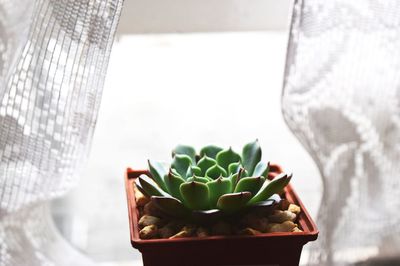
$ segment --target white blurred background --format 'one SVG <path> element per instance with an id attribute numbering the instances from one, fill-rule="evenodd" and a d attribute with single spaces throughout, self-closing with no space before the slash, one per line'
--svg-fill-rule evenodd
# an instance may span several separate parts
<path id="1" fill-rule="evenodd" d="M 53 207 L 55 220 L 63 235 L 77 247 L 101 265 L 141 265 L 141 255 L 130 246 L 126 199 L 123 180 L 126 167 L 145 168 L 147 159 L 169 160 L 171 149 L 178 143 L 193 145 L 197 148 L 212 143 L 224 146 L 232 146 L 240 151 L 242 145 L 258 138 L 262 146 L 264 160 L 279 163 L 287 170 L 294 173 L 293 184 L 314 218 L 321 194 L 319 174 L 312 160 L 287 128 L 282 118 L 280 102 L 288 31 L 292 0 L 216 0 L 126 0 L 112 53 L 90 159 L 79 186 L 66 197 L 55 202 Z"/>

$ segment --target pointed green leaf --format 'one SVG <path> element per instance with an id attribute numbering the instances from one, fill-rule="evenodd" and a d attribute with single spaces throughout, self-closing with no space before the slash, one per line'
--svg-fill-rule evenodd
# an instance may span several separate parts
<path id="1" fill-rule="evenodd" d="M 167 193 L 156 184 L 154 180 L 147 176 L 143 174 L 141 175 L 140 175 L 138 179 L 141 187 L 146 193 L 147 195 L 152 196 L 171 196 Z"/>
<path id="2" fill-rule="evenodd" d="M 229 149 L 221 151 L 216 155 L 216 159 L 217 163 L 227 171 L 228 171 L 229 166 L 231 163 L 240 162 L 241 160 L 241 159 L 240 155 L 233 151 L 231 147 Z"/>
<path id="3" fill-rule="evenodd" d="M 189 215 L 190 211 L 183 205 L 181 201 L 175 198 L 169 197 L 151 196 L 151 200 L 155 206 L 165 213 L 171 216 L 178 218 L 185 217 Z"/>
<path id="4" fill-rule="evenodd" d="M 196 152 L 194 148 L 190 146 L 184 145 L 179 145 L 172 151 L 172 155 L 173 157 L 177 154 L 186 155 L 190 157 L 192 161 L 192 164 L 195 164 L 196 162 Z"/>
<path id="5" fill-rule="evenodd" d="M 269 162 L 266 164 L 261 161 L 260 161 L 256 166 L 252 175 L 255 176 L 260 176 L 267 177 L 269 172 L 269 167 L 270 163 Z"/>
<path id="6" fill-rule="evenodd" d="M 163 190 L 167 191 L 167 189 L 164 183 L 163 178 L 168 172 L 167 173 L 167 168 L 165 164 L 160 162 L 153 162 L 149 160 L 148 161 L 149 170 L 153 179 Z"/>
<path id="7" fill-rule="evenodd" d="M 203 147 L 200 152 L 200 157 L 204 157 L 202 156 L 206 155 L 211 158 L 215 159 L 218 152 L 222 151 L 223 149 L 217 146 L 213 145 L 210 145 Z"/>
<path id="8" fill-rule="evenodd" d="M 205 176 L 206 173 L 208 169 L 217 164 L 216 160 L 215 160 L 211 158 L 206 155 L 205 156 L 201 158 L 198 162 L 197 166 L 201 169 L 201 173 L 200 176 Z"/>
<path id="9" fill-rule="evenodd" d="M 217 207 L 222 210 L 226 212 L 234 212 L 243 208 L 251 198 L 252 195 L 251 192 L 240 192 L 238 193 L 232 193 L 226 194 L 220 197 L 217 203 Z"/>
<path id="10" fill-rule="evenodd" d="M 288 175 L 284 173 L 282 173 L 276 177 L 271 181 L 266 180 L 256 195 L 250 200 L 248 204 L 254 204 L 258 202 L 266 200 L 276 193 L 280 193 L 283 189 L 290 181 L 292 175 Z"/>
<path id="11" fill-rule="evenodd" d="M 186 181 L 180 176 L 174 173 L 174 171 L 170 171 L 167 175 L 164 176 L 164 181 L 166 185 L 167 189 L 168 192 L 174 197 L 180 200 L 182 200 L 182 197 L 180 193 L 180 185 Z"/>
<path id="12" fill-rule="evenodd" d="M 238 162 L 234 162 L 236 163 L 231 163 L 228 168 L 228 174 L 234 174 L 238 173 L 241 167 L 241 164 Z"/>
<path id="13" fill-rule="evenodd" d="M 210 178 L 215 179 L 221 176 L 227 177 L 227 172 L 223 168 L 216 164 L 207 170 L 205 176 Z"/>
<path id="14" fill-rule="evenodd" d="M 187 182 L 197 181 L 198 182 L 205 183 L 209 182 L 209 179 L 205 177 L 191 176 L 193 177 L 189 177 L 187 180 Z"/>
<path id="15" fill-rule="evenodd" d="M 210 204 L 209 203 L 209 190 L 206 184 L 200 183 L 201 182 L 192 181 L 194 182 L 189 182 L 181 184 L 180 189 L 182 197 L 183 197 L 184 203 L 188 208 L 195 210 L 204 210 L 209 209 Z"/>
<path id="16" fill-rule="evenodd" d="M 254 141 L 254 142 L 246 144 L 243 149 L 242 154 L 242 164 L 247 171 L 248 171 L 249 175 L 253 175 L 254 169 L 257 164 L 261 159 L 262 154 L 260 144 L 259 146 L 258 140 Z"/>
<path id="17" fill-rule="evenodd" d="M 263 184 L 265 180 L 265 178 L 260 176 L 261 177 L 245 177 L 241 179 L 240 179 L 235 188 L 234 192 L 239 192 L 248 191 L 252 193 L 252 195 L 255 195 L 259 190 Z"/>
<path id="18" fill-rule="evenodd" d="M 230 179 L 226 178 L 219 177 L 218 179 L 208 182 L 207 185 L 209 189 L 210 195 L 210 203 L 212 208 L 216 207 L 217 202 L 220 197 L 222 195 L 230 193 L 232 189 L 232 185 Z"/>
<path id="19" fill-rule="evenodd" d="M 192 164 L 192 160 L 191 159 L 188 155 L 182 154 L 176 154 L 173 159 L 172 163 L 171 164 L 171 168 L 174 168 L 179 174 L 179 175 L 185 179 L 187 178 L 187 172 L 189 168 Z"/>

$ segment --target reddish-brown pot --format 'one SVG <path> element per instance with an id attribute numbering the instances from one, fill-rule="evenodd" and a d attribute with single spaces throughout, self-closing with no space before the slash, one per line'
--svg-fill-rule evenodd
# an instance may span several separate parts
<path id="1" fill-rule="evenodd" d="M 144 170 L 133 170 L 128 167 L 125 177 L 129 218 L 130 234 L 131 243 L 133 247 L 138 249 L 142 254 L 144 266 L 196 266 L 205 265 L 209 266 L 220 265 L 274 265 L 289 266 L 298 265 L 302 249 L 307 242 L 316 240 L 318 235 L 318 231 L 315 224 L 302 203 L 293 189 L 289 184 L 285 189 L 285 196 L 288 201 L 301 207 L 302 211 L 299 216 L 298 223 L 303 232 L 276 233 L 269 233 L 253 236 L 213 236 L 202 238 L 160 239 L 143 240 L 139 238 L 139 233 L 138 220 L 139 214 L 137 209 L 133 187 L 134 180 L 140 175 L 148 172 Z M 280 172 L 281 168 L 277 165 L 271 165 L 271 169 L 275 172 Z M 270 176 L 275 177 L 274 173 Z"/>

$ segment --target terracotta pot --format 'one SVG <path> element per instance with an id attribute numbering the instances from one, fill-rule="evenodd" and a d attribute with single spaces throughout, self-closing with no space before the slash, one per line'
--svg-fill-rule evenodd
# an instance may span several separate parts
<path id="1" fill-rule="evenodd" d="M 126 172 L 125 179 L 128 207 L 131 243 L 133 247 L 138 249 L 142 254 L 144 266 L 161 266 L 172 265 L 176 266 L 225 265 L 274 265 L 289 266 L 298 265 L 302 249 L 307 242 L 316 240 L 318 235 L 318 231 L 315 224 L 302 203 L 293 189 L 290 184 L 287 186 L 284 193 L 287 200 L 301 207 L 301 211 L 297 222 L 304 232 L 272 233 L 266 233 L 254 236 L 212 236 L 203 238 L 157 239 L 143 240 L 139 238 L 139 229 L 138 222 L 139 214 L 137 209 L 133 187 L 134 180 L 140 175 L 148 172 L 144 170 L 133 170 L 128 168 Z M 277 165 L 271 165 L 271 170 L 275 171 L 268 177 L 273 178 L 276 174 L 283 170 Z"/>

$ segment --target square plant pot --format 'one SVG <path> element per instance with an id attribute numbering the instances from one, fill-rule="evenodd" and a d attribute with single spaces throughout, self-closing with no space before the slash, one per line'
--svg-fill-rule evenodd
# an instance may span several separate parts
<path id="1" fill-rule="evenodd" d="M 201 238 L 194 237 L 175 239 L 155 239 L 143 240 L 139 238 L 139 228 L 138 224 L 139 214 L 136 204 L 134 189 L 134 180 L 142 174 L 148 174 L 147 170 L 133 170 L 128 168 L 125 175 L 125 181 L 128 207 L 131 245 L 142 253 L 143 261 L 144 266 L 151 266 L 172 265 L 176 266 L 225 265 L 274 265 L 289 266 L 298 265 L 302 249 L 307 242 L 316 240 L 318 235 L 318 231 L 315 224 L 297 195 L 290 184 L 285 188 L 284 197 L 291 203 L 298 205 L 302 210 L 298 218 L 297 223 L 304 232 L 265 233 L 253 236 L 213 236 Z"/>

